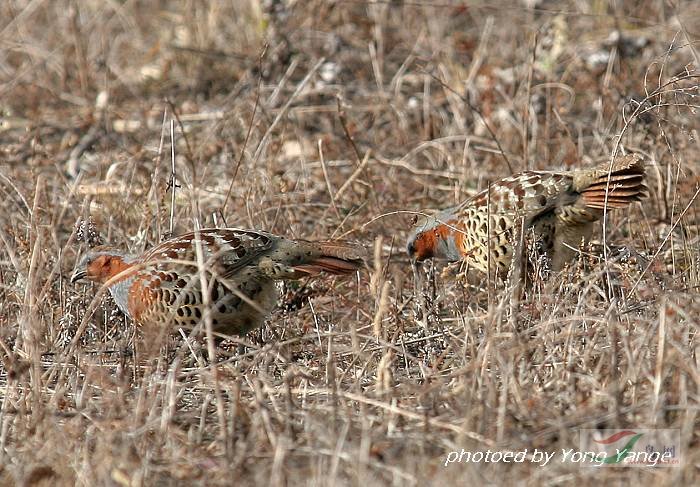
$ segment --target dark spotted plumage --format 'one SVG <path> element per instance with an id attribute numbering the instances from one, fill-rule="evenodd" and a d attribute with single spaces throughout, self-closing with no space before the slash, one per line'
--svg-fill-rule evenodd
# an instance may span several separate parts
<path id="1" fill-rule="evenodd" d="M 540 247 L 552 261 L 553 269 L 558 270 L 573 257 L 581 242 L 590 240 L 594 222 L 601 218 L 605 209 L 621 208 L 641 199 L 647 190 L 644 184 L 645 175 L 640 156 L 628 155 L 616 158 L 610 174 L 608 162 L 594 168 L 562 172 L 527 171 L 495 182 L 490 187 L 455 207 L 447 209 L 419 222 L 409 236 L 407 250 L 413 261 L 421 261 L 435 257 L 455 261 L 463 260 L 472 267 L 485 273 L 490 267 L 502 275 L 509 268 L 514 252 L 514 238 L 521 225 L 527 230 L 532 229 Z"/>
<path id="2" fill-rule="evenodd" d="M 315 242 L 288 239 L 264 232 L 238 229 L 205 229 L 169 239 L 138 256 L 128 255 L 111 248 L 94 248 L 82 259 L 73 276 L 72 281 L 85 277 L 95 282 L 106 285 L 121 310 L 140 325 L 158 329 L 169 326 L 190 327 L 199 323 L 208 311 L 216 332 L 243 334 L 260 325 L 277 302 L 276 279 L 294 279 L 319 273 L 344 274 L 355 272 L 362 264 L 363 248 L 343 242 Z M 206 284 L 203 288 L 202 276 Z"/>

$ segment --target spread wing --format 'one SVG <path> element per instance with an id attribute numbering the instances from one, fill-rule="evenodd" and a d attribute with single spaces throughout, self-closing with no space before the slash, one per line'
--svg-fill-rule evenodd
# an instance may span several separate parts
<path id="1" fill-rule="evenodd" d="M 571 188 L 573 180 L 570 175 L 564 173 L 537 171 L 527 171 L 520 174 L 506 178 L 493 183 L 488 189 L 482 191 L 460 205 L 457 211 L 475 207 L 489 206 L 489 210 L 492 215 L 523 216 L 527 219 L 532 219 L 555 208 L 575 201 L 578 196 Z"/>
<path id="2" fill-rule="evenodd" d="M 203 229 L 198 232 L 191 232 L 169 239 L 154 247 L 144 255 L 142 262 L 146 265 L 151 264 L 158 268 L 187 267 L 190 272 L 195 272 L 198 260 L 196 255 L 200 250 L 205 267 L 210 269 L 223 278 L 231 277 L 244 267 L 271 250 L 277 238 L 273 235 L 265 232 L 233 228 L 224 229 Z"/>

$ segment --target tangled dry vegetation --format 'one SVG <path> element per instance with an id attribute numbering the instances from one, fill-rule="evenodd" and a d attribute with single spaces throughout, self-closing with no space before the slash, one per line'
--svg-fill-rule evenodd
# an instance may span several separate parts
<path id="1" fill-rule="evenodd" d="M 2 484 L 129 485 L 182 483 L 412 485 L 447 482 L 531 485 L 598 482 L 689 485 L 697 481 L 700 461 L 698 338 L 699 233 L 698 52 L 700 9 L 693 0 L 592 2 L 569 1 L 469 2 L 198 1 L 127 2 L 12 0 L 0 3 L 0 191 L 3 203 L 0 213 L 0 477 Z M 368 243 L 375 258 L 355 279 L 324 279 L 285 285 L 279 306 L 263 329 L 221 345 L 215 363 L 203 361 L 197 343 L 176 338 L 157 363 L 146 363 L 133 353 L 136 332 L 110 299 L 90 285 L 72 286 L 68 279 L 85 240 L 100 239 L 136 252 L 195 225 L 252 227 L 303 238 L 339 237 Z M 559 279 L 536 280 L 522 298 L 494 283 L 465 278 L 439 264 L 429 271 L 428 285 L 417 297 L 404 248 L 412 211 L 452 205 L 513 170 L 579 167 L 604 160 L 620 150 L 642 153 L 648 163 L 650 196 L 643 204 L 608 215 L 604 241 L 628 248 L 622 255 L 586 256 Z M 680 428 L 683 463 L 679 469 L 583 468 L 575 464 L 443 464 L 449 450 L 575 449 L 580 428 L 644 428 Z"/>

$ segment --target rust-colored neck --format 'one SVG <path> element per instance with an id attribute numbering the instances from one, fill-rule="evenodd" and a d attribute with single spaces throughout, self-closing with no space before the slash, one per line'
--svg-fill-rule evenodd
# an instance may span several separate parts
<path id="1" fill-rule="evenodd" d="M 452 261 L 460 260 L 463 237 L 463 224 L 454 218 L 444 221 L 435 217 L 431 217 L 426 223 L 421 230 L 409 239 L 408 252 L 417 261 L 421 261 L 432 258 L 446 259 Z"/>
<path id="2" fill-rule="evenodd" d="M 133 272 L 126 272 L 135 265 L 131 261 L 127 261 L 123 256 L 104 254 L 97 257 L 88 265 L 87 276 L 90 280 L 103 284 L 116 276 L 120 276 L 117 282 L 127 279 Z"/>

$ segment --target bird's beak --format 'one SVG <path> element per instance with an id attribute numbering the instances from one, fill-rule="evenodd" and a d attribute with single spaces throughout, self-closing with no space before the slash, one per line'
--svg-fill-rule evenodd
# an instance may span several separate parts
<path id="1" fill-rule="evenodd" d="M 71 277 L 71 283 L 75 283 L 75 282 L 84 278 L 87 276 L 87 271 L 84 269 L 77 269 L 73 274 Z"/>

